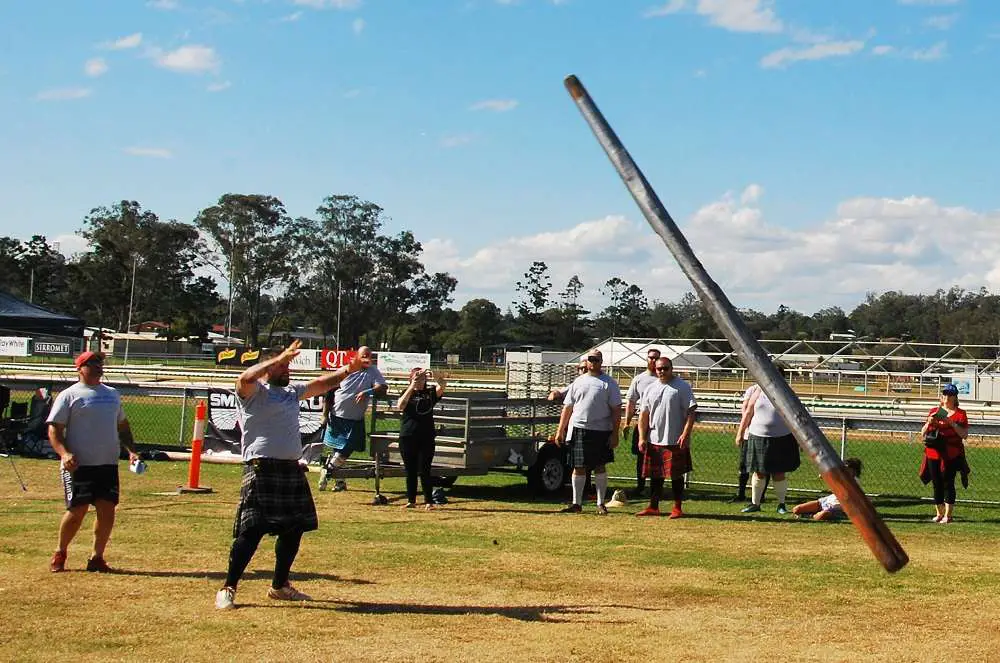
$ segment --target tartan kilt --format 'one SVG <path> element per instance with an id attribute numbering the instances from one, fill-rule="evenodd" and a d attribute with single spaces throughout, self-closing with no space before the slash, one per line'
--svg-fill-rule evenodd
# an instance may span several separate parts
<path id="1" fill-rule="evenodd" d="M 570 440 L 570 459 L 572 467 L 584 467 L 591 469 L 614 462 L 614 450 L 609 446 L 612 432 L 577 428 L 572 428 Z"/>
<path id="2" fill-rule="evenodd" d="M 692 457 L 689 448 L 682 448 L 678 446 L 671 446 L 647 444 L 643 465 L 643 477 L 651 479 L 682 478 L 684 474 L 693 471 Z"/>
<path id="3" fill-rule="evenodd" d="M 789 435 L 778 437 L 763 437 L 750 434 L 743 444 L 744 462 L 747 472 L 764 474 L 785 473 L 795 471 L 800 466 L 801 460 L 799 447 L 793 435 Z"/>
<path id="4" fill-rule="evenodd" d="M 295 460 L 255 459 L 243 465 L 243 471 L 240 498 L 233 529 L 233 538 L 238 538 L 242 533 L 260 528 L 268 534 L 275 535 L 294 529 L 308 532 L 318 528 L 318 520 L 304 468 Z"/>

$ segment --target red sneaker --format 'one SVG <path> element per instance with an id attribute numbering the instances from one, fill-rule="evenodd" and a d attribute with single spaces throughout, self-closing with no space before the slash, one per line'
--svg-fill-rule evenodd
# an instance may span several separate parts
<path id="1" fill-rule="evenodd" d="M 674 507 L 669 515 L 669 519 L 675 519 L 680 518 L 684 515 L 680 507 Z"/>
<path id="2" fill-rule="evenodd" d="M 638 517 L 642 517 L 659 516 L 662 514 L 658 508 L 648 507 L 635 514 Z"/>
<path id="3" fill-rule="evenodd" d="M 50 563 L 50 571 L 54 573 L 65 571 L 65 564 L 67 557 L 66 551 L 56 551 L 52 556 Z"/>

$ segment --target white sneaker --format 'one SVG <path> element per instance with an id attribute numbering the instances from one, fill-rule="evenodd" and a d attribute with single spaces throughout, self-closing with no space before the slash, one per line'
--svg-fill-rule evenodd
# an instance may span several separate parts
<path id="1" fill-rule="evenodd" d="M 289 584 L 284 584 L 286 585 L 279 589 L 269 588 L 267 595 L 270 599 L 290 601 L 311 601 L 310 596 L 296 589 Z"/>
<path id="2" fill-rule="evenodd" d="M 328 474 L 327 470 L 324 466 L 320 471 L 320 475 L 317 487 L 318 491 L 322 492 L 327 488 L 328 480 Z"/>
<path id="3" fill-rule="evenodd" d="M 215 607 L 221 610 L 235 609 L 234 599 L 235 597 L 235 588 L 225 587 L 216 592 Z"/>

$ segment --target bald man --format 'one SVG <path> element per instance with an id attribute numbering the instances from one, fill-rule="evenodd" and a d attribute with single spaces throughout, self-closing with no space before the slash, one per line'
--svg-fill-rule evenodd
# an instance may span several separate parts
<path id="1" fill-rule="evenodd" d="M 364 420 L 365 413 L 372 396 L 384 397 L 387 392 L 386 380 L 372 360 L 372 353 L 369 347 L 361 346 L 357 354 L 361 367 L 346 376 L 336 389 L 329 391 L 325 396 L 324 411 L 326 423 L 323 442 L 326 459 L 320 474 L 318 490 L 324 490 L 328 482 L 329 471 L 342 467 L 353 452 L 364 450 L 366 434 Z M 346 482 L 339 478 L 335 483 L 333 491 L 346 490 Z"/>

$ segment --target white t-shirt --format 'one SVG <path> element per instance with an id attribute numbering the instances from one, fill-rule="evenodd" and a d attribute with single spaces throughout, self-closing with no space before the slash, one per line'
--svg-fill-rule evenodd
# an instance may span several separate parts
<path id="1" fill-rule="evenodd" d="M 650 429 L 648 442 L 657 446 L 676 446 L 687 419 L 689 412 L 697 406 L 693 392 L 689 384 L 681 378 L 674 376 L 667 384 L 659 381 L 645 389 L 640 405 L 640 412 L 648 412 Z"/>
<path id="2" fill-rule="evenodd" d="M 759 390 L 759 385 L 753 384 L 746 389 L 743 395 L 742 400 L 744 407 L 750 397 L 755 390 Z M 750 433 L 749 430 L 749 425 L 744 429 L 743 436 L 744 440 L 748 439 Z"/>
<path id="3" fill-rule="evenodd" d="M 332 413 L 339 418 L 356 421 L 363 420 L 371 396 L 366 396 L 360 405 L 354 402 L 355 396 L 376 386 L 386 384 L 385 378 L 376 366 L 373 365 L 365 369 L 361 369 L 350 374 L 342 380 L 335 392 L 333 405 L 331 409 Z"/>
<path id="4" fill-rule="evenodd" d="M 564 398 L 564 406 L 573 406 L 569 427 L 599 431 L 612 431 L 615 413 L 620 412 L 622 401 L 620 387 L 614 379 L 603 373 L 596 377 L 586 374 L 577 377 L 571 385 Z"/>
<path id="5" fill-rule="evenodd" d="M 122 407 L 119 393 L 113 388 L 103 384 L 93 386 L 78 382 L 62 391 L 55 399 L 46 423 L 58 423 L 66 426 L 66 447 L 75 457 L 80 466 L 114 465 L 118 462 L 120 451 L 118 424 L 126 419 Z"/>
<path id="6" fill-rule="evenodd" d="M 638 404 L 646 388 L 650 385 L 658 382 L 658 377 L 654 374 L 650 374 L 648 370 L 633 378 L 626 395 L 626 401 Z"/>
<path id="7" fill-rule="evenodd" d="M 761 390 L 753 407 L 753 416 L 748 427 L 749 433 L 755 436 L 773 438 L 786 436 L 792 433 L 765 393 Z"/>
<path id="8" fill-rule="evenodd" d="M 243 460 L 248 461 L 258 458 L 267 458 L 287 460 L 298 460 L 302 454 L 302 446 L 299 419 L 300 407 L 299 403 L 306 388 L 305 383 L 293 384 L 283 387 L 276 387 L 266 383 L 259 383 L 253 395 L 245 400 L 237 396 L 239 422 L 242 431 L 241 446 Z"/>

